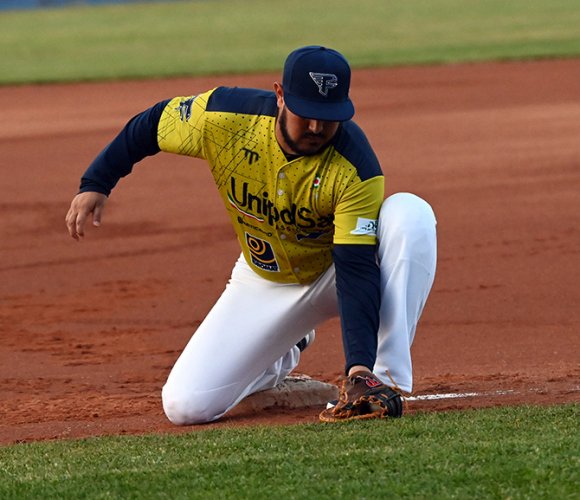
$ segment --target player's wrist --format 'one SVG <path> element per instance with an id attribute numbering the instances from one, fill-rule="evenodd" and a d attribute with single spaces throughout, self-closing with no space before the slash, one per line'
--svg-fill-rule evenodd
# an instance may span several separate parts
<path id="1" fill-rule="evenodd" d="M 372 373 L 372 370 L 367 367 L 363 365 L 353 365 L 348 369 L 347 376 L 349 377 L 357 373 L 367 374 Z"/>

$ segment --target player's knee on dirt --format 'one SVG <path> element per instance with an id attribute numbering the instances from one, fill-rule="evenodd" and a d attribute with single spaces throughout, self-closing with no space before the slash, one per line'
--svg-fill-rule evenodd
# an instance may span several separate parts
<path id="1" fill-rule="evenodd" d="M 178 390 L 174 390 L 166 385 L 162 391 L 162 400 L 164 412 L 169 420 L 176 425 L 189 425 L 206 423 L 215 420 L 225 413 L 226 409 L 206 392 L 194 392 L 190 391 L 186 393 Z"/>

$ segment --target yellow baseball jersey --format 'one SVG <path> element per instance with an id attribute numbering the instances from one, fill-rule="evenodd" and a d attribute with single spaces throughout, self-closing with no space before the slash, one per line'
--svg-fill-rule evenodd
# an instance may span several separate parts
<path id="1" fill-rule="evenodd" d="M 352 121 L 342 123 L 331 144 L 318 154 L 288 159 L 279 145 L 275 135 L 277 105 L 274 93 L 261 90 L 220 87 L 196 96 L 176 97 L 167 103 L 161 115 L 157 132 L 157 140 L 160 150 L 207 160 L 219 192 L 234 227 L 245 258 L 256 273 L 266 279 L 283 283 L 311 283 L 332 264 L 332 249 L 334 244 L 375 245 L 378 212 L 384 196 L 384 181 L 378 161 L 363 133 Z"/>

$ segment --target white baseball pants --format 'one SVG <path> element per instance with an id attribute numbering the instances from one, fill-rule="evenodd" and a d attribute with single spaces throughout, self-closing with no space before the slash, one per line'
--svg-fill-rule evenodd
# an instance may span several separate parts
<path id="1" fill-rule="evenodd" d="M 267 281 L 255 275 L 242 255 L 235 265 L 225 291 L 194 334 L 175 364 L 162 391 L 163 408 L 169 420 L 178 425 L 201 423 L 217 420 L 249 394 L 276 386 L 298 365 L 301 351 L 294 345 L 322 322 L 338 315 L 334 266 L 330 267 L 317 281 L 308 285 L 282 284 Z M 431 208 L 423 199 L 408 193 L 398 193 L 385 200 L 380 211 L 378 227 L 378 256 L 381 274 L 381 301 L 377 359 L 374 369 L 375 374 L 387 384 L 393 385 L 386 371 L 403 391 L 412 392 L 412 366 L 410 350 L 418 322 L 434 279 L 436 264 L 436 220 Z"/>

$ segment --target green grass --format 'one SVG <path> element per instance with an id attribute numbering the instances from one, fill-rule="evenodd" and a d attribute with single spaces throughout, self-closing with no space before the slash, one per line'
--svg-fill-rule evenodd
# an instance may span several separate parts
<path id="1" fill-rule="evenodd" d="M 79 80 L 156 77 L 279 70 L 287 53 L 297 46 L 313 43 L 330 45 L 344 52 L 355 67 L 527 58 L 577 56 L 580 52 L 580 3 L 576 0 L 344 0 L 336 2 L 317 0 L 294 0 L 290 2 L 274 2 L 270 0 L 216 0 L 209 1 L 154 3 L 0 13 L 0 83 L 45 82 Z"/>
<path id="2" fill-rule="evenodd" d="M 519 407 L 460 412 L 416 414 L 399 420 L 275 427 L 227 428 L 220 430 L 196 430 L 186 434 L 167 436 L 121 437 L 25 444 L 0 449 L 0 498 L 377 498 L 578 498 L 580 442 L 578 428 L 580 404 L 554 407 Z"/>

